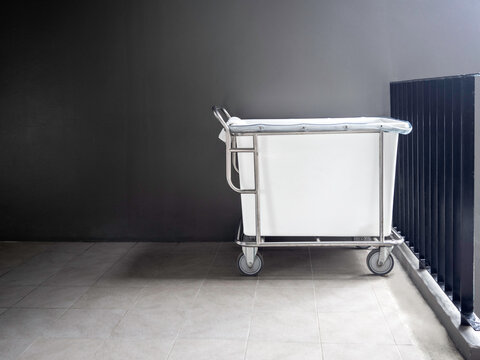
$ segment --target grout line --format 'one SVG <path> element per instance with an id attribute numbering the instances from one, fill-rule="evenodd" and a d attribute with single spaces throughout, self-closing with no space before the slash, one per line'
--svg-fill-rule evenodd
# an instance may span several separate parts
<path id="1" fill-rule="evenodd" d="M 257 277 L 255 286 L 254 295 L 250 315 L 249 326 L 248 324 L 247 335 L 245 345 L 244 356 L 244 360 L 248 359 L 247 358 L 247 354 L 248 346 L 250 339 L 250 335 L 251 329 L 254 313 L 254 309 L 256 301 L 259 282 L 259 279 L 257 275 Z"/>
<path id="2" fill-rule="evenodd" d="M 317 324 L 318 334 L 319 343 L 321 348 L 322 358 L 323 359 L 325 358 L 322 341 L 320 327 L 320 322 L 318 314 L 318 310 L 316 298 L 316 290 L 315 285 L 313 281 L 313 265 L 311 257 L 311 253 L 310 248 L 308 248 L 309 260 L 312 272 L 312 278 L 313 292 L 315 308 L 315 315 Z"/>
<path id="3" fill-rule="evenodd" d="M 213 266 L 215 260 L 220 246 L 218 243 L 215 249 L 215 253 L 210 264 L 205 276 L 203 278 L 201 283 L 194 296 L 192 305 L 193 304 L 195 304 L 197 298 L 203 286 L 210 271 Z M 180 325 L 178 329 L 175 337 L 173 341 L 170 349 L 166 357 L 166 360 L 168 360 L 170 357 L 175 346 L 179 336 L 184 327 L 187 320 L 186 315 L 187 310 L 184 310 L 185 317 L 183 321 L 183 324 Z M 181 246 L 178 242 L 177 247 Z"/>
<path id="4" fill-rule="evenodd" d="M 399 348 L 398 349 L 398 344 L 395 344 L 395 348 L 399 357 L 399 359 L 403 360 L 404 358 L 402 355 L 402 354 Z"/>
<path id="5" fill-rule="evenodd" d="M 26 287 L 30 286 L 33 288 L 16 302 L 10 306 L 5 308 L 7 309 L 4 313 L 13 308 L 17 304 L 21 301 L 27 296 L 38 288 L 43 282 L 42 280 L 39 284 L 31 285 L 13 285 L 11 286 L 7 285 L 4 287 Z M 0 278 L 8 274 L 12 271 L 18 268 L 23 265 L 28 261 L 32 259 L 37 256 L 38 256 L 47 252 L 47 249 L 44 249 L 44 250 L 33 256 L 27 259 L 17 266 L 10 269 L 5 273 L 0 276 Z M 44 281 L 45 281 L 56 273 L 61 270 L 61 266 L 57 271 L 46 279 Z"/>
<path id="6" fill-rule="evenodd" d="M 49 248 L 47 248 L 43 250 L 30 257 L 23 260 L 22 262 L 15 266 L 11 268 L 10 268 L 4 273 L 0 275 L 0 278 L 6 275 L 12 271 L 23 265 L 30 260 L 37 256 L 46 252 L 48 252 Z M 19 243 L 22 241 L 16 241 L 14 242 L 10 242 L 13 243 Z M 3 240 L 1 243 L 5 243 Z M 50 246 L 53 247 L 53 245 Z"/>
<path id="7" fill-rule="evenodd" d="M 129 312 L 133 309 L 135 309 L 135 307 L 139 300 L 141 294 L 147 286 L 143 285 L 142 287 L 138 287 L 138 293 L 136 298 L 133 304 L 127 309 L 123 315 L 115 325 L 110 333 L 108 338 L 106 339 L 110 339 L 115 330 L 124 319 Z M 132 246 L 121 256 L 92 284 L 87 291 L 95 287 L 95 283 L 96 285 L 102 276 L 105 274 L 111 269 L 122 259 L 128 255 L 139 243 L 140 242 L 137 242 Z M 124 287 L 120 285 L 119 287 L 124 288 Z M 110 286 L 110 288 L 112 287 L 116 287 L 114 286 Z M 176 248 L 178 245 L 177 243 Z M 173 349 L 173 344 L 172 347 Z"/>
<path id="8" fill-rule="evenodd" d="M 22 355 L 28 351 L 37 340 L 41 338 L 41 336 L 38 336 L 34 337 L 31 343 L 20 353 L 19 353 L 15 359 L 19 359 Z"/>
<path id="9" fill-rule="evenodd" d="M 86 288 L 85 292 L 78 298 L 67 308 L 65 310 L 61 316 L 57 319 L 56 319 L 54 323 L 55 323 L 61 318 L 69 311 L 73 309 L 72 308 L 76 302 L 90 290 L 106 272 L 125 256 L 130 250 L 133 246 L 115 261 L 113 262 L 111 266 L 106 269 L 93 283 L 87 286 L 85 286 Z M 111 338 L 112 333 L 119 324 L 122 321 L 129 310 L 127 309 L 119 320 L 112 328 L 108 337 L 109 338 Z M 89 249 L 93 246 L 93 242 L 92 245 L 86 248 L 83 252 L 79 253 L 76 257 L 73 257 L 70 261 L 82 255 Z"/>
<path id="10" fill-rule="evenodd" d="M 96 279 L 89 287 L 89 288 L 94 287 L 103 276 L 110 270 L 119 262 L 131 252 L 138 242 L 131 246 L 123 255 L 119 256 L 117 260 L 116 260 Z M 146 286 L 144 285 L 140 288 L 142 289 Z M 114 286 L 108 286 L 111 287 L 116 287 Z M 122 287 L 124 286 L 119 286 Z"/>
<path id="11" fill-rule="evenodd" d="M 84 253 L 94 245 L 93 241 L 90 245 L 77 254 L 76 254 L 64 264 L 58 268 L 58 270 L 44 280 L 38 284 L 37 283 L 37 287 L 39 287 L 50 279 L 57 275 L 62 270 L 72 261 L 77 258 L 84 254 Z M 57 245 L 56 243 L 52 248 Z"/>
<path id="12" fill-rule="evenodd" d="M 5 286 L 8 287 L 26 287 L 31 286 L 32 288 L 31 290 L 16 302 L 7 308 L 7 311 L 13 308 L 18 308 L 13 305 L 17 304 L 21 301 L 27 296 L 39 288 L 49 279 L 57 274 L 71 261 L 85 252 L 91 247 L 92 247 L 94 243 L 91 243 L 91 245 L 87 247 L 81 252 L 75 255 L 70 259 L 59 267 L 55 272 L 39 283 L 34 285 L 29 285 Z M 50 248 L 44 250 L 32 257 L 23 262 L 19 265 L 11 270 L 13 270 L 23 265 L 28 261 L 39 255 L 44 254 L 48 252 L 55 252 L 54 249 L 57 244 L 53 244 Z M 10 272 L 10 271 L 1 275 L 3 276 Z M 57 309 L 66 309 L 64 308 L 54 308 Z M 67 308 L 63 314 L 59 318 L 66 312 Z M 39 309 L 45 309 L 43 308 L 36 308 Z M 17 307 L 20 308 L 22 307 Z"/>
<path id="13" fill-rule="evenodd" d="M 372 286 L 372 290 L 375 297 L 377 301 L 377 303 L 379 307 L 385 322 L 389 330 L 391 336 L 395 345 L 396 346 L 397 346 L 397 342 L 395 337 L 393 333 L 389 322 L 382 305 L 378 297 L 374 288 Z"/>
<path id="14" fill-rule="evenodd" d="M 22 301 L 25 298 L 39 287 L 39 285 L 27 285 L 23 286 L 18 286 L 19 287 L 27 287 L 31 286 L 33 288 L 23 296 L 17 301 L 9 306 L 5 307 L 1 307 L 7 309 L 4 313 L 13 308 L 16 308 L 15 305 Z M 11 286 L 5 286 L 5 288 L 7 288 Z M 16 286 L 12 286 L 12 287 L 16 287 Z"/>

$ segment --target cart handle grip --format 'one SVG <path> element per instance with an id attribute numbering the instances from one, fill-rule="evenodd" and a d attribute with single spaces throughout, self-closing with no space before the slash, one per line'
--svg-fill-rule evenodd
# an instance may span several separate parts
<path id="1" fill-rule="evenodd" d="M 225 108 L 216 106 L 212 106 L 212 111 L 214 115 L 228 133 L 229 131 L 229 129 L 227 123 L 228 119 L 232 117 L 230 115 L 228 112 Z M 223 112 L 223 117 L 222 115 Z"/>

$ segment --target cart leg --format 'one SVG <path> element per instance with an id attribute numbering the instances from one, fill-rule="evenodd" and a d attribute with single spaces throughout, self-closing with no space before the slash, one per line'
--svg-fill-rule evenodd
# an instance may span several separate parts
<path id="1" fill-rule="evenodd" d="M 379 248 L 380 252 L 378 260 L 378 266 L 383 266 L 383 265 L 393 250 L 393 246 L 384 246 Z"/>
<path id="2" fill-rule="evenodd" d="M 258 248 L 256 247 L 242 247 L 243 254 L 244 254 L 246 259 L 247 265 L 248 267 L 252 267 L 254 263 L 255 257 L 257 253 Z"/>

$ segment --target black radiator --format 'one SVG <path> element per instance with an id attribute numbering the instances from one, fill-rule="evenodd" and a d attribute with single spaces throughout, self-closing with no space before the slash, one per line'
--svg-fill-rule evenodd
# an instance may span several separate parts
<path id="1" fill-rule="evenodd" d="M 419 259 L 421 268 L 426 268 L 462 313 L 463 324 L 469 323 L 475 326 L 474 301 L 474 163 L 475 137 L 474 131 L 475 109 L 475 74 L 450 77 L 394 82 L 390 83 L 391 117 L 411 121 L 413 128 L 412 134 L 399 137 L 397 162 L 393 224 L 404 235 L 408 245 Z"/>

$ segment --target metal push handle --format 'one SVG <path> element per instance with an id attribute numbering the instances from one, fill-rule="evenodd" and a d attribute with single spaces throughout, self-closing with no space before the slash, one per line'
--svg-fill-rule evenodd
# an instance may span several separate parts
<path id="1" fill-rule="evenodd" d="M 238 193 L 243 194 L 256 194 L 256 189 L 241 189 L 233 184 L 232 177 L 232 156 L 236 156 L 236 154 L 240 152 L 245 153 L 256 153 L 255 147 L 251 149 L 235 148 L 237 147 L 232 148 L 232 136 L 229 128 L 227 124 L 227 119 L 231 118 L 231 117 L 227 110 L 223 108 L 216 106 L 212 106 L 212 111 L 214 115 L 224 128 L 226 137 L 225 141 L 226 147 L 226 178 L 227 182 L 231 189 Z M 233 165 L 238 172 L 237 168 L 234 163 Z"/>

